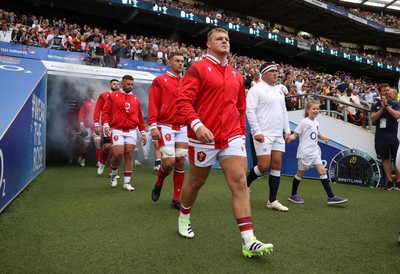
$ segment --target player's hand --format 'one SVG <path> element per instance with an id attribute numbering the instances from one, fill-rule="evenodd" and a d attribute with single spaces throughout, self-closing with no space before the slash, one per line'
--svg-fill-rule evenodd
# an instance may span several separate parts
<path id="1" fill-rule="evenodd" d="M 256 134 L 258 135 L 254 135 L 254 139 L 259 142 L 263 143 L 265 140 L 264 139 L 264 135 L 262 134 Z"/>
<path id="2" fill-rule="evenodd" d="M 154 128 L 151 130 L 151 134 L 152 140 L 157 140 L 161 139 L 161 134 L 158 128 Z"/>
<path id="3" fill-rule="evenodd" d="M 210 143 L 214 141 L 214 137 L 212 133 L 207 127 L 203 126 L 202 126 L 198 128 L 196 132 L 197 139 L 203 143 Z"/>
<path id="4" fill-rule="evenodd" d="M 142 142 L 143 146 L 145 146 L 147 142 L 147 139 L 146 134 L 142 134 L 141 137 Z"/>
<path id="5" fill-rule="evenodd" d="M 104 132 L 106 136 L 110 137 L 112 133 L 112 131 L 110 127 L 108 126 L 107 126 L 104 128 Z"/>
<path id="6" fill-rule="evenodd" d="M 287 133 L 285 133 L 285 142 L 289 144 L 291 141 L 291 134 Z"/>
<path id="7" fill-rule="evenodd" d="M 97 135 L 100 135 L 101 133 L 101 127 L 99 126 L 95 126 L 94 130 Z"/>

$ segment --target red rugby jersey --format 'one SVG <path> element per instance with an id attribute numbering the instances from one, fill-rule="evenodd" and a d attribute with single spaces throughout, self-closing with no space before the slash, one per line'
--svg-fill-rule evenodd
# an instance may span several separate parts
<path id="1" fill-rule="evenodd" d="M 231 140 L 246 135 L 246 121 L 245 114 L 246 106 L 245 91 L 243 77 L 231 65 L 222 65 L 216 58 L 211 55 L 207 55 L 204 59 L 193 65 L 189 68 L 184 78 L 177 102 L 178 114 L 188 126 L 188 132 L 189 142 L 194 145 L 201 144 L 197 139 L 194 129 L 200 122 L 210 130 L 214 134 L 215 143 L 211 144 L 216 148 L 226 148 Z"/>

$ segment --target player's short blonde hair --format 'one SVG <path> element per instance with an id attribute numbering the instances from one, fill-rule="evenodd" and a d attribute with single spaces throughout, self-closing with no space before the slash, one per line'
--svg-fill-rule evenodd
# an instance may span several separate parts
<path id="1" fill-rule="evenodd" d="M 228 34 L 228 31 L 222 28 L 215 28 L 211 30 L 210 30 L 207 35 L 207 40 L 209 41 L 212 34 L 219 32 L 225 33 Z"/>

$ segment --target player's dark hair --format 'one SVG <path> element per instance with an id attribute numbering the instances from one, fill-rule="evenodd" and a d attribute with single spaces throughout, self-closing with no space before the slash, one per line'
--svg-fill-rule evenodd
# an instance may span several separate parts
<path id="1" fill-rule="evenodd" d="M 168 57 L 168 60 L 170 60 L 175 56 L 183 56 L 182 52 L 178 51 L 174 52 L 171 52 Z"/>
<path id="2" fill-rule="evenodd" d="M 111 83 L 115 81 L 118 82 L 120 81 L 118 80 L 114 78 L 115 79 L 111 79 L 109 83 L 111 84 Z"/>
<path id="3" fill-rule="evenodd" d="M 261 74 L 262 75 L 268 71 L 274 69 L 276 70 L 277 69 L 277 65 L 273 62 L 267 62 L 263 64 L 262 64 L 259 70 Z"/>
<path id="4" fill-rule="evenodd" d="M 122 80 L 134 80 L 134 78 L 130 75 L 126 75 L 122 77 Z"/>
<path id="5" fill-rule="evenodd" d="M 390 86 L 389 85 L 388 83 L 382 83 L 378 85 L 380 86 L 378 88 L 378 89 L 380 93 L 382 89 Z"/>

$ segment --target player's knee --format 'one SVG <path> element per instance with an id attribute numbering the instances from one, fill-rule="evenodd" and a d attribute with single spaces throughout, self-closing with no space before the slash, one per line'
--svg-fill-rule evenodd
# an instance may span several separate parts
<path id="1" fill-rule="evenodd" d="M 162 161 L 162 165 L 165 172 L 167 172 L 171 171 L 175 164 L 175 158 L 173 157 L 169 157 L 167 158 L 163 158 Z"/>
<path id="2" fill-rule="evenodd" d="M 162 153 L 162 159 L 167 158 L 173 157 L 174 159 L 175 155 L 175 148 L 171 146 L 164 146 L 160 148 L 160 152 Z"/>
<path id="3" fill-rule="evenodd" d="M 202 188 L 202 187 L 205 183 L 205 180 L 198 178 L 192 178 L 192 180 L 189 180 L 187 183 L 187 187 L 191 188 L 192 189 L 198 190 Z"/>
<path id="4" fill-rule="evenodd" d="M 188 153 L 188 149 L 180 148 L 176 148 L 175 151 L 175 157 L 180 158 L 180 157 L 184 158 L 186 157 Z"/>
<path id="5" fill-rule="evenodd" d="M 271 169 L 277 170 L 281 170 L 282 168 L 282 163 L 280 162 L 271 162 Z"/>
<path id="6" fill-rule="evenodd" d="M 258 169 L 261 174 L 264 174 L 267 170 L 269 167 L 270 166 L 266 163 L 259 163 L 257 164 L 258 168 Z"/>

